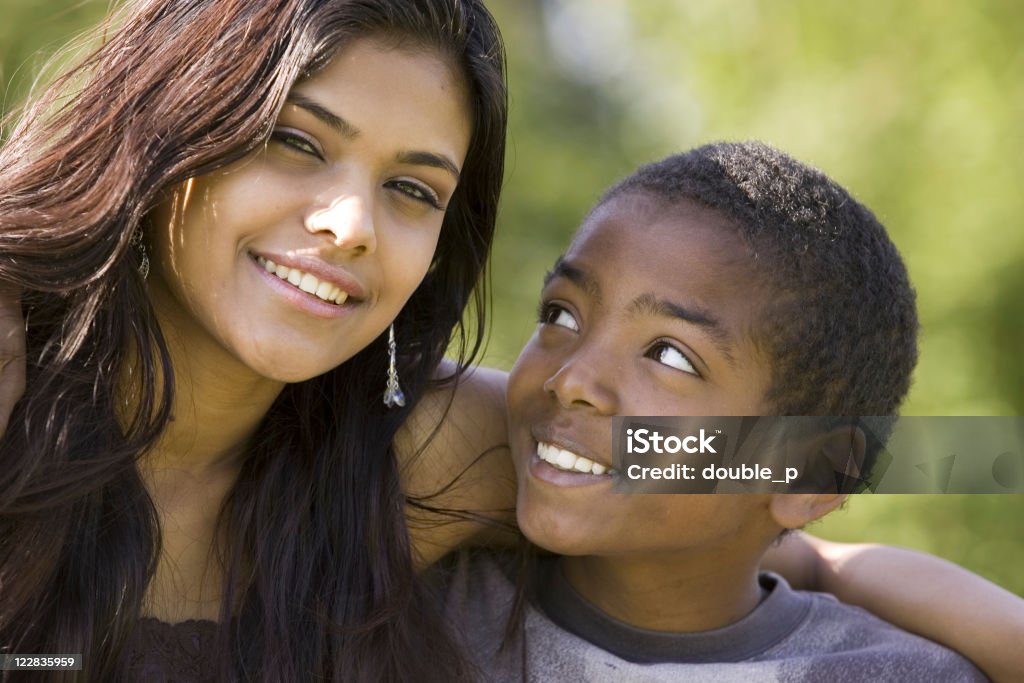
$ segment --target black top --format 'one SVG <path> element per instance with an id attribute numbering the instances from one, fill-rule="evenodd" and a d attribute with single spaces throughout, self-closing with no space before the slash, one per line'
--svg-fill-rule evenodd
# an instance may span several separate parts
<path id="1" fill-rule="evenodd" d="M 217 623 L 209 620 L 192 620 L 171 624 L 149 617 L 143 617 L 138 623 L 128 643 L 124 661 L 127 680 L 151 683 L 213 683 L 217 680 L 214 671 L 213 646 Z"/>

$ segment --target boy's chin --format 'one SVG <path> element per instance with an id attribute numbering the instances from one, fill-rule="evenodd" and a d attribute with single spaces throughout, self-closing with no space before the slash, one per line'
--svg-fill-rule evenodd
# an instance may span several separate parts
<path id="1" fill-rule="evenodd" d="M 557 518 L 550 515 L 534 515 L 521 513 L 516 516 L 521 531 L 530 542 L 543 549 L 560 555 L 577 556 L 599 554 L 601 538 L 583 528 L 573 524 L 572 520 Z"/>

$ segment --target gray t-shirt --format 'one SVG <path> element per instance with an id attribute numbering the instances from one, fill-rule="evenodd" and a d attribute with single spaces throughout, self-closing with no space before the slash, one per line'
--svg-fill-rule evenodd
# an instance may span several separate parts
<path id="1" fill-rule="evenodd" d="M 897 681 L 901 683 L 970 682 L 987 680 L 969 661 L 950 650 L 899 629 L 858 608 L 842 604 L 830 595 L 792 590 L 781 576 L 766 573 L 759 577 L 766 596 L 755 610 L 734 625 L 712 631 L 680 634 L 646 631 L 616 620 L 589 604 L 566 582 L 555 560 L 543 561 L 538 570 L 538 604 L 527 607 L 522 624 L 511 641 L 502 646 L 516 587 L 493 555 L 464 553 L 448 569 L 443 582 L 447 615 L 485 681 L 542 681 L 610 683 L 717 682 L 814 682 L 845 683 Z"/>

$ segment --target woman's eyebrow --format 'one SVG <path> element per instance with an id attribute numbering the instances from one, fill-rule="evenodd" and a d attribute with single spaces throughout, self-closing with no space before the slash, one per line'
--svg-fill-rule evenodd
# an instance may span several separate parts
<path id="1" fill-rule="evenodd" d="M 306 95 L 292 91 L 285 101 L 306 111 L 346 138 L 351 139 L 357 138 L 361 133 L 358 128 Z M 445 155 L 426 151 L 409 151 L 400 153 L 397 157 L 398 161 L 406 164 L 426 166 L 437 168 L 447 171 L 458 181 L 460 177 L 460 170 L 457 164 Z"/>
<path id="2" fill-rule="evenodd" d="M 357 138 L 360 134 L 360 130 L 316 101 L 300 93 L 293 91 L 287 96 L 286 101 L 306 111 L 346 138 Z"/>
<path id="3" fill-rule="evenodd" d="M 421 151 L 411 151 L 400 153 L 397 158 L 399 162 L 408 164 L 426 166 L 437 168 L 448 171 L 454 177 L 457 182 L 460 178 L 460 171 L 458 167 L 451 159 L 444 155 L 431 152 Z"/>

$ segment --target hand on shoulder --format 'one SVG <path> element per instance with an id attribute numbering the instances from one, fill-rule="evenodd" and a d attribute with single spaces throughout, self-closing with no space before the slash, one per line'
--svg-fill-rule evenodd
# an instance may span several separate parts
<path id="1" fill-rule="evenodd" d="M 508 543 L 515 517 L 515 475 L 509 455 L 505 398 L 507 373 L 489 368 L 474 367 L 467 370 L 456 383 L 448 384 L 432 391 L 421 401 L 396 437 L 395 446 L 407 499 L 407 519 L 417 565 L 422 569 L 454 549 L 471 543 Z M 450 361 L 444 361 L 438 371 L 439 378 L 453 375 L 456 366 Z"/>

